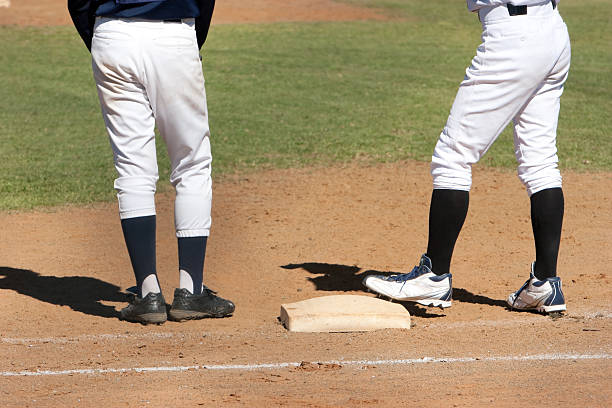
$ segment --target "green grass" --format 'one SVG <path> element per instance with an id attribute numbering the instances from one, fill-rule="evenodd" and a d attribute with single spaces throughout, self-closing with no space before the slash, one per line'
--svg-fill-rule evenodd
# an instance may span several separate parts
<path id="1" fill-rule="evenodd" d="M 590 171 L 612 171 L 612 139 L 609 135 L 612 112 L 612 44 L 609 39 L 612 28 L 612 17 L 609 0 L 586 0 L 578 2 L 564 1 L 559 8 L 568 27 L 572 43 L 572 64 L 568 81 L 562 98 L 558 132 L 558 144 L 561 168 Z M 468 12 L 464 2 L 436 1 L 432 2 L 397 0 L 341 0 L 347 3 L 378 9 L 382 7 L 390 16 L 404 18 L 414 23 L 420 33 L 434 37 L 439 30 L 440 42 L 463 45 L 470 44 L 468 52 L 461 46 L 460 53 L 470 59 L 479 41 L 479 24 L 475 15 Z M 489 166 L 510 168 L 515 166 L 511 128 L 509 125 L 479 164 Z M 461 70 L 458 63 L 453 69 Z M 464 35 L 469 32 L 469 39 Z M 439 124 L 444 124 L 445 117 Z M 439 53 L 434 51 L 438 58 Z"/>
<path id="2" fill-rule="evenodd" d="M 413 1 L 350 0 L 361 5 L 387 7 L 387 12 L 398 18 L 388 22 L 367 22 L 231 25 L 213 26 L 203 55 L 211 124 L 214 176 L 263 168 L 324 165 L 355 160 L 365 161 L 429 160 L 436 140 L 444 124 L 458 86 L 478 44 L 480 27 L 476 18 L 465 10 L 465 3 L 448 0 L 432 2 Z M 113 199 L 112 182 L 115 176 L 110 149 L 101 117 L 87 50 L 71 27 L 43 28 L 0 27 L 0 142 L 0 209 L 15 209 L 71 203 L 84 203 Z M 573 65 L 562 101 L 559 135 L 561 166 L 581 170 L 612 170 L 612 140 L 609 136 L 609 119 L 612 115 L 612 48 L 608 33 L 612 31 L 610 14 L 604 0 L 582 0 L 579 5 L 568 1 L 561 5 L 573 42 Z M 499 167 L 514 167 L 511 133 L 505 131 L 481 164 Z M 167 189 L 168 163 L 163 144 L 158 143 L 161 189 Z"/>

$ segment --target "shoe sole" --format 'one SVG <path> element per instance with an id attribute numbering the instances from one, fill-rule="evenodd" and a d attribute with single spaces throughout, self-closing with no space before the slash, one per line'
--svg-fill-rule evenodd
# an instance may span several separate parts
<path id="1" fill-rule="evenodd" d="M 445 301 L 437 299 L 403 299 L 395 298 L 384 295 L 378 294 L 379 296 L 387 299 L 391 301 L 408 302 L 418 303 L 418 304 L 429 307 L 437 307 L 442 309 L 452 307 L 452 301 Z"/>
<path id="2" fill-rule="evenodd" d="M 215 314 L 205 313 L 189 310 L 171 310 L 168 316 L 170 320 L 175 321 L 194 320 L 206 318 L 219 318 L 228 317 L 233 314 Z"/>
<path id="3" fill-rule="evenodd" d="M 542 313 L 550 313 L 561 312 L 566 311 L 566 304 L 556 305 L 551 306 L 541 305 L 536 307 L 522 308 L 514 307 L 512 303 L 509 298 L 506 302 L 510 310 L 523 311 L 536 311 Z"/>
<path id="4" fill-rule="evenodd" d="M 122 317 L 122 320 L 136 323 L 140 323 L 144 325 L 151 324 L 155 324 L 160 325 L 167 321 L 167 315 L 164 313 L 147 313 L 149 314 L 144 314 L 131 318 Z"/>
<path id="5" fill-rule="evenodd" d="M 386 299 L 392 302 L 394 301 L 405 302 L 414 302 L 424 306 L 433 307 L 438 307 L 442 309 L 452 307 L 452 301 L 445 301 L 438 299 L 415 299 L 395 298 L 387 295 L 381 294 L 372 290 L 368 290 L 372 293 L 374 293 L 380 298 Z"/>
<path id="6" fill-rule="evenodd" d="M 537 309 L 539 312 L 550 313 L 566 311 L 566 306 L 567 305 L 563 304 L 562 305 L 546 306 L 542 306 Z"/>
<path id="7" fill-rule="evenodd" d="M 453 302 L 449 301 L 445 301 L 438 299 L 420 299 L 418 300 L 410 300 L 425 306 L 436 307 L 438 307 L 442 309 L 451 307 Z"/>

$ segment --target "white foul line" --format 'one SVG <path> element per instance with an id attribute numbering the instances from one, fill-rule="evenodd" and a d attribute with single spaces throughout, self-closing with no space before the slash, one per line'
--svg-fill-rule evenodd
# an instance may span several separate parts
<path id="1" fill-rule="evenodd" d="M 342 366 L 354 366 L 359 365 L 370 366 L 403 365 L 430 363 L 460 363 L 483 362 L 520 361 L 591 360 L 604 360 L 612 358 L 612 354 L 538 354 L 536 355 L 502 356 L 482 357 L 450 357 L 446 358 L 426 357 L 415 359 L 362 360 L 338 360 L 310 363 L 315 365 L 336 364 Z M 281 362 L 277 363 L 223 365 L 164 366 L 154 367 L 114 368 L 86 369 L 78 369 L 64 370 L 10 371 L 0 372 L 0 376 L 6 377 L 19 376 L 49 376 L 82 374 L 89 375 L 113 373 L 122 373 L 177 372 L 193 370 L 224 370 L 247 371 L 267 369 L 277 369 L 300 366 L 303 362 Z"/>

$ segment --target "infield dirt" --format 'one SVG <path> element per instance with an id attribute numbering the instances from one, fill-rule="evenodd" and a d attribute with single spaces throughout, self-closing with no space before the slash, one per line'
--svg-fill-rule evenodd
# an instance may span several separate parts
<path id="1" fill-rule="evenodd" d="M 60 207 L 42 211 L 0 213 L 0 307 L 5 317 L 0 323 L 0 402 L 2 407 L 279 406 L 329 407 L 336 406 L 572 406 L 602 407 L 611 405 L 612 293 L 610 266 L 612 259 L 612 174 L 564 172 L 566 208 L 559 266 L 569 310 L 561 319 L 508 311 L 503 300 L 527 279 L 534 252 L 529 214 L 529 201 L 514 172 L 476 168 L 468 218 L 456 248 L 453 264 L 454 306 L 443 311 L 406 304 L 415 325 L 411 330 L 385 330 L 368 333 L 305 334 L 287 332 L 277 321 L 281 304 L 323 295 L 354 294 L 373 296 L 363 291 L 360 279 L 369 272 L 409 272 L 426 246 L 428 205 L 431 188 L 428 163 L 401 162 L 392 164 L 339 166 L 328 168 L 277 170 L 227 177 L 216 183 L 213 204 L 213 226 L 206 262 L 205 283 L 238 305 L 234 317 L 146 327 L 118 321 L 118 310 L 125 305 L 121 290 L 132 285 L 132 274 L 114 202 L 85 207 Z M 173 194 L 158 195 L 158 272 L 168 303 L 178 282 L 176 243 L 173 225 Z M 135 372 L 138 367 L 167 368 L 209 365 L 246 365 L 287 362 L 300 365 L 269 368 Z M 380 360 L 420 359 L 424 356 L 449 360 L 445 362 L 391 364 Z M 347 12 L 346 19 L 366 18 L 371 12 L 333 3 Z M 64 2 L 47 1 L 54 13 L 64 14 Z M 262 0 L 256 3 L 283 10 L 277 1 Z M 220 20 L 224 6 L 239 2 L 221 1 L 215 18 Z M 13 375 L 25 371 L 43 373 L 37 376 Z M 62 370 L 94 370 L 90 374 Z M 95 372 L 115 368 L 126 372 Z M 527 361 L 524 356 L 546 356 Z M 379 361 L 355 364 L 356 360 Z"/>
<path id="2" fill-rule="evenodd" d="M 362 291 L 360 280 L 368 272 L 406 272 L 415 264 L 426 243 L 427 219 L 430 184 L 427 164 L 408 162 L 387 165 L 268 171 L 216 183 L 211 237 L 206 262 L 206 283 L 238 304 L 233 318 L 142 327 L 117 320 L 118 310 L 125 305 L 121 290 L 133 282 L 114 202 L 85 208 L 59 208 L 41 212 L 0 214 L 0 306 L 6 316 L 0 324 L 1 372 L 236 364 L 434 358 L 479 358 L 549 354 L 609 354 L 612 346 L 610 264 L 611 175 L 565 173 L 566 214 L 559 268 L 568 302 L 568 312 L 562 319 L 508 311 L 503 299 L 527 278 L 534 251 L 531 237 L 528 200 L 514 173 L 488 170 L 476 171 L 470 212 L 453 261 L 454 287 L 453 307 L 443 311 L 406 304 L 415 325 L 410 331 L 388 330 L 369 333 L 308 334 L 288 333 L 277 321 L 281 304 L 329 294 L 368 294 Z M 403 405 L 418 406 L 511 406 L 519 404 L 551 406 L 609 406 L 611 359 L 553 360 L 542 361 L 486 361 L 466 363 L 327 365 L 312 364 L 274 369 L 145 373 L 83 374 L 0 378 L 3 406 L 169 406 L 185 400 L 188 407 L 196 404 L 319 406 Z M 158 197 L 158 268 L 163 289 L 169 297 L 178 282 L 171 193 Z"/>

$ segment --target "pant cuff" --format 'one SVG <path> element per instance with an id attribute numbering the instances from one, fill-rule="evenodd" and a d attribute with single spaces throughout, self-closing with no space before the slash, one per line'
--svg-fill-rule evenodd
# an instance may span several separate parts
<path id="1" fill-rule="evenodd" d="M 209 236 L 210 230 L 206 228 L 207 229 L 196 229 L 182 230 L 176 231 L 176 234 L 177 238 L 196 237 L 205 236 Z"/>
<path id="2" fill-rule="evenodd" d="M 156 211 L 155 208 L 148 208 L 147 209 L 143 209 L 124 211 L 119 211 L 120 219 L 127 219 L 132 218 L 149 216 L 156 215 Z"/>
<path id="3" fill-rule="evenodd" d="M 559 182 L 555 182 L 537 186 L 527 188 L 527 192 L 529 197 L 533 196 L 532 195 L 544 190 L 548 189 L 557 188 L 562 188 L 562 184 L 559 180 Z"/>

